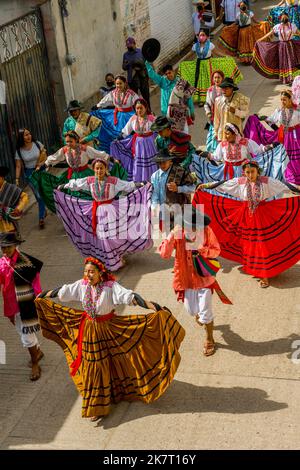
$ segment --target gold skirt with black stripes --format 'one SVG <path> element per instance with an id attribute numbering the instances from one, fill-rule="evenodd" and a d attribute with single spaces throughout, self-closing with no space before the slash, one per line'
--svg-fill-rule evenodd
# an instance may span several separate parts
<path id="1" fill-rule="evenodd" d="M 82 346 L 82 362 L 77 372 L 72 378 L 83 399 L 82 408 L 82 417 L 104 416 L 109 414 L 111 405 L 122 401 L 142 401 L 146 403 L 150 403 L 159 398 L 166 390 L 172 381 L 180 362 L 179 347 L 185 335 L 185 331 L 170 311 L 162 310 L 145 315 L 115 316 L 107 321 L 99 322 L 87 320 L 84 326 Z M 82 315 L 82 311 L 71 308 L 66 308 L 47 299 L 37 298 L 36 304 L 43 336 L 54 341 L 63 348 L 69 367 L 77 357 L 77 338 Z"/>

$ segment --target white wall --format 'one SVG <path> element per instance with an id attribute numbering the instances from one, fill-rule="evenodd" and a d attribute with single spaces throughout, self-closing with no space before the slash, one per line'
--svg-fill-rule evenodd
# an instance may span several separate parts
<path id="1" fill-rule="evenodd" d="M 85 101 L 93 95 L 104 82 L 106 72 L 119 73 L 121 69 L 122 57 L 124 50 L 124 41 L 122 31 L 122 23 L 118 0 L 73 0 L 68 2 L 67 7 L 69 14 L 65 19 L 66 30 L 70 53 L 76 57 L 76 61 L 71 67 L 71 73 L 75 96 L 79 101 Z M 52 22 L 54 26 L 60 65 L 62 73 L 67 102 L 71 98 L 71 89 L 67 66 L 65 60 L 66 53 L 61 18 L 57 0 L 51 0 L 52 13 L 53 17 Z M 114 10 L 117 15 L 116 21 L 112 20 Z"/>
<path id="2" fill-rule="evenodd" d="M 171 58 L 178 54 L 187 46 L 192 42 L 194 36 L 191 17 L 193 12 L 193 8 L 191 0 L 149 0 L 149 7 L 151 31 L 151 36 L 158 39 L 161 44 L 161 53 L 156 63 L 157 67 L 170 61 Z"/>

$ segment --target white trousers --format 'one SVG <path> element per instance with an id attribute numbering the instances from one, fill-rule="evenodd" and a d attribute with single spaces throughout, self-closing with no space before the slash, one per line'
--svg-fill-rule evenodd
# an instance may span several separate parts
<path id="1" fill-rule="evenodd" d="M 194 316 L 198 315 L 201 323 L 206 324 L 210 323 L 214 320 L 212 309 L 212 292 L 210 288 L 204 288 L 202 289 L 186 289 L 185 292 L 184 305 L 187 311 L 190 315 Z"/>
<path id="2" fill-rule="evenodd" d="M 24 326 L 22 322 L 20 313 L 18 313 L 15 317 L 15 327 L 17 331 L 20 336 L 23 347 L 28 348 L 35 346 L 39 346 L 38 338 L 37 337 L 36 333 L 32 333 L 24 334 L 22 330 L 23 330 L 23 326 Z"/>

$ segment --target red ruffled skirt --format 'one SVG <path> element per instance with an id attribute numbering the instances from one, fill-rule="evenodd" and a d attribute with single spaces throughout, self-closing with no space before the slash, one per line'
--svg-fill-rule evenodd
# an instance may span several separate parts
<path id="1" fill-rule="evenodd" d="M 274 200 L 268 202 L 264 201 L 260 203 L 253 215 L 249 211 L 247 202 L 234 200 L 224 197 L 212 195 L 206 192 L 199 191 L 194 195 L 193 204 L 205 204 L 205 213 L 212 217 L 211 226 L 221 246 L 221 256 L 225 258 L 242 264 L 245 272 L 259 278 L 270 278 L 279 274 L 297 263 L 300 259 L 300 197 L 293 197 Z"/>

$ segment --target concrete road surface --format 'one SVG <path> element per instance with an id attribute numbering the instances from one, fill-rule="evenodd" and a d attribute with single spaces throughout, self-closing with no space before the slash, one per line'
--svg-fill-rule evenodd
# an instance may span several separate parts
<path id="1" fill-rule="evenodd" d="M 213 302 L 215 314 L 217 353 L 209 358 L 202 356 L 204 333 L 185 312 L 182 304 L 177 303 L 172 288 L 172 261 L 162 261 L 154 248 L 150 251 L 128 257 L 128 265 L 118 273 L 119 280 L 126 287 L 133 288 L 147 299 L 152 299 L 170 308 L 187 331 L 181 350 L 182 360 L 174 381 L 163 397 L 151 405 L 124 402 L 114 407 L 110 415 L 97 425 L 81 418 L 81 400 L 69 375 L 63 353 L 56 344 L 42 338 L 42 347 L 46 355 L 41 364 L 43 377 L 36 383 L 29 382 L 28 354 L 23 349 L 14 329 L 5 318 L 0 317 L 0 339 L 6 344 L 6 364 L 0 366 L 0 449 L 7 449 L 221 449 L 300 449 L 300 364 L 294 363 L 291 357 L 300 347 L 300 264 L 295 266 L 273 280 L 269 289 L 259 289 L 256 279 L 241 273 L 239 265 L 222 259 L 223 268 L 219 275 L 219 281 L 225 292 L 234 302 L 233 306 L 223 305 L 215 295 Z M 45 231 L 37 229 L 37 207 L 33 206 L 22 220 L 22 232 L 26 241 L 21 249 L 45 261 L 42 276 L 43 288 L 50 288 L 79 279 L 82 275 L 82 258 L 68 240 L 61 223 L 54 214 L 47 217 Z M 251 112 L 270 113 L 279 102 L 278 92 L 285 87 L 275 81 L 265 80 L 250 67 L 241 65 L 245 78 L 239 89 L 251 98 Z M 195 145 L 203 145 L 205 141 L 203 109 L 197 109 L 193 137 Z M 276 2 L 255 2 L 256 9 L 263 4 L 265 15 L 267 6 Z M 158 112 L 158 96 L 154 100 L 154 107 Z"/>

